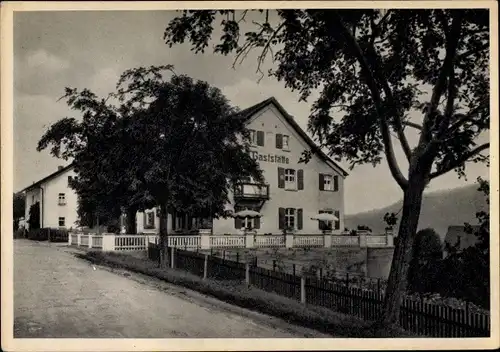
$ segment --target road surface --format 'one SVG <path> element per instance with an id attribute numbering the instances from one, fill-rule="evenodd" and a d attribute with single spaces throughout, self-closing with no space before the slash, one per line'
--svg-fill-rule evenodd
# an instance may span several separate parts
<path id="1" fill-rule="evenodd" d="M 60 245 L 41 243 L 21 239 L 14 241 L 14 337 L 19 338 L 33 337 L 44 338 L 220 338 L 332 337 L 289 324 L 282 320 L 233 306 L 189 290 L 134 274 L 130 275 L 111 272 L 101 267 L 94 267 L 89 263 L 75 257 L 71 250 Z"/>

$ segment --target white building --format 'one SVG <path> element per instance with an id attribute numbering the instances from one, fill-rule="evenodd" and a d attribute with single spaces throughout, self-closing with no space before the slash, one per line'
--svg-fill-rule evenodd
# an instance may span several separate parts
<path id="1" fill-rule="evenodd" d="M 40 228 L 67 228 L 76 227 L 77 215 L 77 193 L 69 187 L 69 180 L 76 175 L 72 164 L 71 164 L 65 167 L 60 166 L 58 170 L 44 178 L 22 190 L 25 195 L 25 209 L 26 229 L 29 229 L 29 214 L 31 206 L 37 202 L 40 202 Z"/>
<path id="2" fill-rule="evenodd" d="M 243 209 L 252 209 L 258 211 L 263 215 L 260 219 L 214 219 L 211 224 L 213 234 L 236 234 L 241 232 L 241 228 L 250 226 L 260 233 L 280 234 L 287 227 L 293 228 L 297 234 L 313 234 L 322 232 L 321 224 L 310 218 L 321 211 L 335 214 L 339 220 L 333 224 L 333 233 L 340 234 L 344 227 L 344 180 L 347 174 L 343 169 L 321 151 L 293 119 L 273 97 L 240 112 L 243 117 L 247 119 L 252 138 L 252 154 L 259 163 L 265 178 L 265 184 L 257 184 L 249 180 L 230 193 L 230 203 L 227 208 L 236 211 Z M 75 227 L 77 219 L 77 195 L 68 185 L 69 178 L 75 176 L 73 165 L 68 165 L 23 190 L 26 194 L 26 214 L 24 218 L 29 219 L 29 207 L 36 202 L 40 202 L 41 216 L 41 227 Z M 167 230 L 171 233 L 184 233 L 195 232 L 200 225 L 200 221 L 183 214 L 169 214 Z M 137 233 L 159 233 L 159 213 L 155 208 L 137 214 Z M 304 150 L 315 150 L 310 162 L 306 164 L 298 162 Z"/>
<path id="3" fill-rule="evenodd" d="M 239 234 L 242 227 L 252 226 L 259 233 L 280 234 L 285 227 L 293 227 L 296 234 L 313 234 L 322 232 L 321 224 L 310 218 L 320 212 L 334 213 L 339 219 L 333 226 L 333 233 L 341 233 L 344 228 L 344 180 L 347 174 L 343 169 L 321 151 L 294 120 L 273 97 L 240 112 L 248 121 L 248 126 L 252 135 L 252 154 L 259 163 L 265 177 L 265 184 L 259 185 L 250 181 L 239 186 L 237 190 L 230 195 L 231 203 L 228 207 L 238 211 L 242 209 L 252 209 L 258 211 L 263 215 L 260 219 L 213 219 L 211 231 L 215 234 Z M 186 233 L 197 228 L 197 220 L 181 214 L 168 215 L 168 232 Z M 152 233 L 159 233 L 159 218 L 155 208 L 137 215 L 137 232 Z M 304 150 L 316 150 L 308 164 L 298 162 Z"/>

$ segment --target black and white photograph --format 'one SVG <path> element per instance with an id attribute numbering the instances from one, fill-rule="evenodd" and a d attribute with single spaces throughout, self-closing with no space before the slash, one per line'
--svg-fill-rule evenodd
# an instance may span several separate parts
<path id="1" fill-rule="evenodd" d="M 346 340 L 349 348 L 373 345 L 372 337 L 399 348 L 498 348 L 498 23 L 496 2 L 359 2 L 247 2 L 103 2 L 85 6 L 85 2 L 37 3 L 7 1 L 2 3 L 2 275 L 2 315 L 2 348 L 9 351 L 26 350 L 37 341 L 48 350 L 103 350 L 102 342 L 87 345 L 86 339 L 101 339 L 109 350 L 184 350 L 339 349 Z"/>

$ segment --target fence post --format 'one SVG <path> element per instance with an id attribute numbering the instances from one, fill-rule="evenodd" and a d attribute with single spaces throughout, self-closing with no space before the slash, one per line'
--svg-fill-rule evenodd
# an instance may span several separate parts
<path id="1" fill-rule="evenodd" d="M 206 279 L 207 279 L 208 263 L 208 255 L 205 254 L 204 259 L 204 267 L 203 278 Z"/>
<path id="2" fill-rule="evenodd" d="M 245 248 L 254 248 L 255 242 L 255 234 L 251 233 L 246 233 L 245 236 Z"/>
<path id="3" fill-rule="evenodd" d="M 77 246 L 79 247 L 81 244 L 81 235 L 79 232 L 77 235 Z"/>
<path id="4" fill-rule="evenodd" d="M 171 247 L 171 268 L 174 269 L 175 267 L 175 248 L 173 247 Z"/>
<path id="5" fill-rule="evenodd" d="M 102 250 L 105 251 L 114 251 L 115 249 L 115 235 L 113 234 L 108 234 L 104 233 L 102 237 Z M 78 242 L 80 242 L 80 235 L 78 235 Z"/>
<path id="6" fill-rule="evenodd" d="M 322 236 L 324 237 L 323 243 L 325 248 L 329 248 L 332 247 L 332 233 L 326 233 Z"/>
<path id="7" fill-rule="evenodd" d="M 386 246 L 389 247 L 393 247 L 394 245 L 394 237 L 392 232 L 387 232 L 386 235 Z"/>
<path id="8" fill-rule="evenodd" d="M 367 238 L 366 234 L 359 234 L 359 244 L 360 248 L 367 248 L 368 246 L 367 242 Z"/>
<path id="9" fill-rule="evenodd" d="M 304 304 L 306 303 L 306 280 L 304 275 L 302 275 L 301 278 L 301 303 Z"/>
<path id="10" fill-rule="evenodd" d="M 72 243 L 72 233 L 68 232 L 68 245 L 71 245 Z"/>
<path id="11" fill-rule="evenodd" d="M 92 248 L 93 237 L 94 237 L 93 235 L 89 235 L 88 238 L 88 248 Z"/>
<path id="12" fill-rule="evenodd" d="M 209 229 L 201 229 L 199 230 L 200 240 L 200 244 L 201 250 L 206 250 L 211 249 L 211 245 L 210 240 L 211 230 Z"/>
<path id="13" fill-rule="evenodd" d="M 250 286 L 250 265 L 247 261 L 245 264 L 245 281 L 248 287 Z"/>
<path id="14" fill-rule="evenodd" d="M 292 233 L 286 233 L 285 236 L 285 247 L 288 248 L 293 248 L 294 240 L 294 234 Z"/>

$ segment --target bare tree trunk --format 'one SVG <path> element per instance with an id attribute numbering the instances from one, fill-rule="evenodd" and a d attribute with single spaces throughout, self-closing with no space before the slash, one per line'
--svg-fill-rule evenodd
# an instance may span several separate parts
<path id="1" fill-rule="evenodd" d="M 137 208 L 134 208 L 130 207 L 132 208 L 127 208 L 126 213 L 126 233 L 129 234 L 136 234 L 137 232 L 137 222 L 136 220 Z"/>
<path id="2" fill-rule="evenodd" d="M 160 254 L 159 258 L 160 262 L 160 267 L 164 268 L 168 267 L 168 261 L 169 257 L 168 244 L 168 212 L 166 203 L 160 206 Z"/>
<path id="3" fill-rule="evenodd" d="M 398 234 L 398 239 L 395 249 L 391 269 L 385 294 L 384 309 L 379 321 L 382 326 L 387 326 L 399 323 L 400 306 L 403 294 L 406 290 L 409 265 L 412 258 L 412 247 L 418 224 L 421 209 L 422 197 L 424 189 L 426 184 L 425 179 L 422 175 L 418 174 L 410 177 L 408 186 L 404 193 L 403 207 L 403 211 Z"/>

